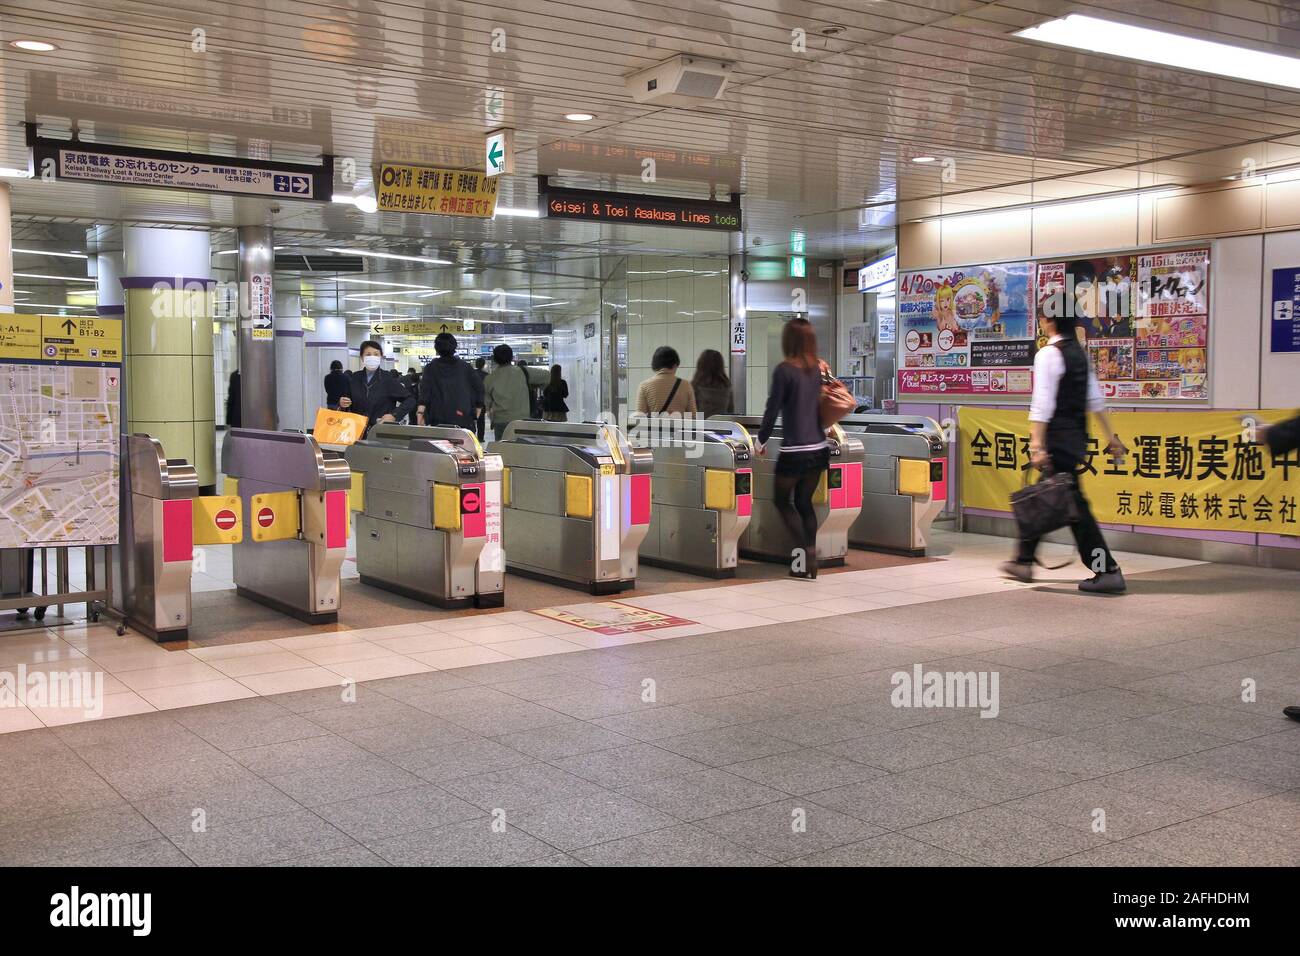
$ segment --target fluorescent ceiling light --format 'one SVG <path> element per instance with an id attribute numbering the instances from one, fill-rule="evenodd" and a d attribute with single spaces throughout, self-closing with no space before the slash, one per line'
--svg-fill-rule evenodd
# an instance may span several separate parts
<path id="1" fill-rule="evenodd" d="M 450 261 L 427 257 L 401 255 L 370 251 L 340 248 L 327 248 L 326 251 L 344 255 L 352 255 L 361 257 L 416 262 L 437 265 L 454 265 Z"/>
<path id="2" fill-rule="evenodd" d="M 1013 35 L 1028 39 L 1092 52 L 1251 81 L 1300 89 L 1300 59 L 1228 44 L 1076 14 L 1017 32 Z"/>
<path id="3" fill-rule="evenodd" d="M 493 290 L 481 289 L 463 289 L 461 292 L 493 296 L 498 294 L 507 297 L 534 299 L 549 299 L 552 297 L 541 295 L 534 295 L 518 293 L 498 292 Z"/>
<path id="4" fill-rule="evenodd" d="M 565 119 L 572 122 L 587 122 L 592 120 L 596 117 L 592 114 L 583 112 L 574 112 L 572 113 L 565 114 Z"/>
<path id="5" fill-rule="evenodd" d="M 934 156 L 924 155 L 922 156 L 917 156 L 912 158 L 911 162 L 919 164 L 926 164 L 935 162 L 936 158 Z"/>
<path id="6" fill-rule="evenodd" d="M 377 202 L 374 196 L 365 194 L 357 196 L 338 194 L 332 196 L 332 202 L 352 205 L 361 211 L 367 213 L 373 213 L 377 211 Z"/>
<path id="7" fill-rule="evenodd" d="M 340 276 L 327 281 L 347 283 L 354 283 L 411 289 L 419 291 L 428 292 L 437 291 L 428 286 L 372 280 Z"/>
<path id="8" fill-rule="evenodd" d="M 533 309 L 537 309 L 551 307 L 566 305 L 571 303 L 568 301 L 557 301 L 555 302 L 548 302 L 532 306 Z"/>
<path id="9" fill-rule="evenodd" d="M 496 216 L 516 217 L 539 218 L 540 214 L 538 210 L 534 209 L 506 207 L 498 207 L 495 212 Z"/>
<path id="10" fill-rule="evenodd" d="M 11 252 L 34 255 L 59 257 L 66 258 L 73 258 L 85 260 L 89 258 L 86 254 L 40 250 L 13 248 Z"/>
<path id="11" fill-rule="evenodd" d="M 16 277 L 72 282 L 84 282 L 94 284 L 98 283 L 96 279 L 80 277 L 23 273 L 16 272 L 12 274 Z"/>
<path id="12" fill-rule="evenodd" d="M 457 305 L 455 309 L 504 313 L 508 313 L 523 314 L 523 310 L 515 309 L 499 309 L 488 307 Z"/>
<path id="13" fill-rule="evenodd" d="M 20 39 L 18 40 L 10 41 L 10 45 L 15 48 L 29 52 L 51 52 L 58 48 L 51 42 L 29 39 Z"/>
<path id="14" fill-rule="evenodd" d="M 43 303 L 39 303 L 23 301 L 15 304 L 16 307 L 29 308 L 38 308 L 67 309 L 85 310 L 92 307 L 86 306 L 78 306 L 65 304 Z"/>
<path id="15" fill-rule="evenodd" d="M 33 174 L 29 169 L 23 169 L 8 167 L 0 167 L 0 178 L 16 178 L 25 179 L 32 178 Z"/>

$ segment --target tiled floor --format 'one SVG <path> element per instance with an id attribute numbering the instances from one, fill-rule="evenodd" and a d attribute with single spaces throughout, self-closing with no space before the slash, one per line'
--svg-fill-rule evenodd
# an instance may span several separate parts
<path id="1" fill-rule="evenodd" d="M 1279 710 L 1300 697 L 1300 614 L 1294 573 L 1126 557 L 1132 592 L 1122 599 L 1089 598 L 1067 584 L 1003 585 L 991 572 L 1005 542 L 963 537 L 941 563 L 643 598 L 637 605 L 699 622 L 675 629 L 606 636 L 526 611 L 175 652 L 89 629 L 0 637 L 0 671 L 40 654 L 50 667 L 108 670 L 115 719 L 69 722 L 71 715 L 10 709 L 0 743 L 0 864 L 405 864 L 1061 865 L 1300 864 L 1300 728 Z M 893 706 L 893 675 L 920 663 L 928 670 L 997 672 L 1000 713 L 985 720 L 969 709 Z"/>

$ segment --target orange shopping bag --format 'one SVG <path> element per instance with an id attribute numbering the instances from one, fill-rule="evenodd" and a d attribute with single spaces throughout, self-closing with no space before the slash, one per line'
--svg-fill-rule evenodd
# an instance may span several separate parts
<path id="1" fill-rule="evenodd" d="M 313 430 L 313 436 L 320 444 L 349 445 L 361 439 L 366 431 L 368 420 L 366 416 L 322 407 L 318 409 Z"/>

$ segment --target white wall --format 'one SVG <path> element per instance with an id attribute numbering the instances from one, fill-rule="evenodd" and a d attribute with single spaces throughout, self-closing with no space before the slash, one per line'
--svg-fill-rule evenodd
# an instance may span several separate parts
<path id="1" fill-rule="evenodd" d="M 678 375 L 688 380 L 693 375 L 696 357 L 705 349 L 711 348 L 722 352 L 725 360 L 729 317 L 729 264 L 727 258 L 703 258 L 652 256 L 629 256 L 627 261 L 628 297 L 627 313 L 629 401 L 634 403 L 638 385 L 651 375 L 651 359 L 656 348 L 667 345 L 676 349 L 683 361 Z"/>

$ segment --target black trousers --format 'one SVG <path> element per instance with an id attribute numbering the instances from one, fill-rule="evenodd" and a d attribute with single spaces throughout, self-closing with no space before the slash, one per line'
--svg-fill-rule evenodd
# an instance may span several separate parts
<path id="1" fill-rule="evenodd" d="M 1081 459 L 1065 451 L 1048 450 L 1055 471 L 1070 473 L 1076 475 L 1075 494 L 1079 519 L 1071 528 L 1081 561 L 1094 573 L 1114 571 L 1118 568 L 1089 505 L 1087 498 L 1083 495 L 1079 479 L 1082 463 Z M 1040 538 L 1020 539 L 1017 560 L 1023 563 L 1033 562 Z"/>

